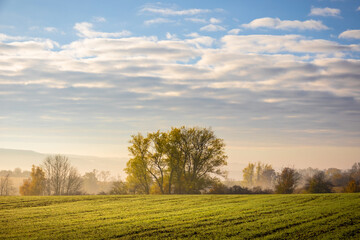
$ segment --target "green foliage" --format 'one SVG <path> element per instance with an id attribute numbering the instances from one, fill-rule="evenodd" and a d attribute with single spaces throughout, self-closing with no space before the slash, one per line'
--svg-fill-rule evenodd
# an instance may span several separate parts
<path id="1" fill-rule="evenodd" d="M 214 180 L 216 180 L 215 176 L 222 176 L 221 167 L 227 164 L 226 157 L 224 149 L 225 145 L 222 139 L 217 138 L 212 130 L 204 128 L 190 128 L 182 127 L 180 128 L 172 128 L 171 131 L 150 133 L 145 138 L 142 134 L 134 135 L 130 141 L 131 145 L 129 151 L 132 157 L 128 162 L 125 171 L 128 175 L 127 180 L 131 192 L 136 193 L 143 193 L 147 194 L 152 193 L 200 193 L 201 190 L 211 185 Z"/>
<path id="2" fill-rule="evenodd" d="M 305 185 L 305 190 L 309 193 L 331 193 L 332 191 L 332 186 L 331 182 L 326 179 L 325 174 L 324 172 L 319 172 L 312 177 L 308 179 Z"/>
<path id="3" fill-rule="evenodd" d="M 360 239 L 360 208 L 359 193 L 353 194 L 312 194 L 290 195 L 147 195 L 105 196 L 57 196 L 35 197 L 6 197 L 0 198 L 0 239 Z"/>
<path id="4" fill-rule="evenodd" d="M 275 188 L 275 192 L 279 194 L 289 194 L 293 193 L 300 179 L 300 176 L 294 169 L 290 168 L 284 168 L 281 173 L 277 175 L 276 183 Z"/>
<path id="5" fill-rule="evenodd" d="M 113 182 L 112 189 L 111 187 L 110 194 L 113 195 L 124 195 L 129 193 L 127 192 L 129 192 L 127 183 L 120 180 Z"/>

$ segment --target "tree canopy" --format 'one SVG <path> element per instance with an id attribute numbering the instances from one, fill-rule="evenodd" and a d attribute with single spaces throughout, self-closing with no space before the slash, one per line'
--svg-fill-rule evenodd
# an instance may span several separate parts
<path id="1" fill-rule="evenodd" d="M 132 157 L 128 162 L 125 170 L 128 175 L 127 179 L 130 188 L 135 193 L 165 193 L 169 194 L 174 193 L 198 193 L 205 188 L 210 186 L 217 176 L 223 176 L 224 173 L 221 168 L 227 164 L 227 157 L 224 150 L 225 145 L 223 140 L 216 137 L 214 133 L 211 129 L 194 127 L 195 128 L 180 127 L 182 128 L 173 128 L 169 131 L 165 132 L 159 131 L 152 133 L 148 133 L 146 137 L 141 134 L 133 135 L 130 141 L 131 145 L 129 151 Z"/>

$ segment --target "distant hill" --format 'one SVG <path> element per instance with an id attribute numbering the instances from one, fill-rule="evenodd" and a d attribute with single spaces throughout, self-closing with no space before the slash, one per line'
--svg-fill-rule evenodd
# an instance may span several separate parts
<path id="1" fill-rule="evenodd" d="M 124 177 L 124 173 L 123 170 L 126 166 L 127 158 L 106 158 L 90 156 L 74 155 L 62 154 L 67 156 L 71 162 L 72 166 L 76 167 L 81 173 L 92 171 L 94 169 L 108 171 L 110 171 L 112 175 L 116 176 L 119 175 Z M 0 148 L 0 170 L 12 170 L 18 167 L 24 170 L 30 170 L 32 165 L 40 165 L 45 158 L 49 155 L 54 155 L 50 154 L 39 153 L 34 151 L 28 150 L 6 149 Z"/>

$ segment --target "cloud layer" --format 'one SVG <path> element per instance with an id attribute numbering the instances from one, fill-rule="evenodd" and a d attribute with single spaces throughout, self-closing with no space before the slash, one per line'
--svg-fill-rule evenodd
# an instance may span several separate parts
<path id="1" fill-rule="evenodd" d="M 266 17 L 264 18 L 259 18 L 254 20 L 247 24 L 242 24 L 242 27 L 247 28 L 255 29 L 260 28 L 266 28 L 282 30 L 289 30 L 293 29 L 304 30 L 325 30 L 329 28 L 320 21 L 314 20 L 298 21 L 300 20 L 281 20 L 278 18 L 272 18 Z"/>
<path id="2" fill-rule="evenodd" d="M 259 18 L 231 29 L 221 17 L 205 15 L 216 10 L 202 9 L 189 9 L 179 10 L 171 8 L 145 7 L 140 10 L 143 15 L 150 14 L 151 18 L 144 21 L 142 27 L 147 28 L 151 25 L 176 22 L 181 15 L 183 22 L 192 22 L 199 32 L 165 32 L 164 37 L 137 35 L 125 29 L 108 32 L 98 31 L 95 23 L 81 22 L 74 24 L 73 29 L 78 38 L 65 44 L 60 44 L 50 39 L 0 34 L 0 99 L 2 107 L 0 114 L 1 128 L 7 138 L 17 141 L 16 136 L 21 133 L 30 138 L 39 132 L 39 137 L 49 134 L 64 139 L 76 132 L 80 140 L 109 143 L 123 140 L 113 135 L 120 133 L 127 138 L 136 131 L 150 131 L 184 125 L 212 126 L 232 144 L 240 141 L 255 145 L 300 144 L 348 145 L 357 146 L 359 142 L 358 120 L 360 116 L 360 77 L 359 44 L 337 39 L 328 40 L 296 34 L 275 35 L 271 34 L 257 34 L 247 35 L 247 31 L 264 33 L 263 29 L 294 31 L 303 30 L 325 30 L 330 29 L 320 21 L 314 20 L 299 21 L 276 18 Z M 342 39 L 360 39 L 358 30 L 347 30 L 338 36 Z M 312 8 L 313 15 L 330 17 L 319 10 Z M 105 18 L 95 17 L 94 22 L 106 22 Z M 46 31 L 52 32 L 56 31 L 49 27 Z"/>

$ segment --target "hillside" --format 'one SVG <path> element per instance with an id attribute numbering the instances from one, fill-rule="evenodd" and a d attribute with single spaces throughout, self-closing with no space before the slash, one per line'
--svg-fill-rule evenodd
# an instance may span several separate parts
<path id="1" fill-rule="evenodd" d="M 156 239 L 160 238 L 177 239 L 197 239 L 201 238 L 220 239 L 330 239 L 360 239 L 360 194 L 318 194 L 316 195 L 192 195 L 112 196 L 80 196 L 58 197 L 6 197 L 0 198 L 0 239 L 102 239 Z"/>

